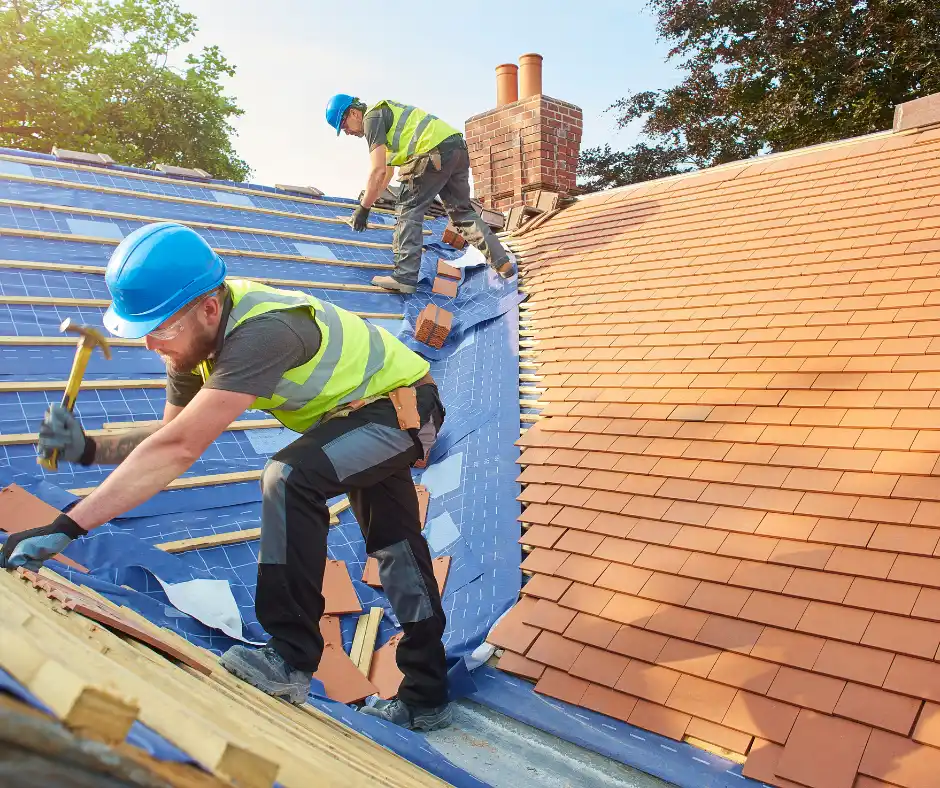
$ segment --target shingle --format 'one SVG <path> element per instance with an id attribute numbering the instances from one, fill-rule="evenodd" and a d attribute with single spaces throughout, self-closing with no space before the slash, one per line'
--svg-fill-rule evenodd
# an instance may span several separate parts
<path id="1" fill-rule="evenodd" d="M 940 541 L 940 493 L 934 481 L 940 469 L 940 262 L 910 249 L 932 243 L 937 210 L 914 188 L 937 173 L 929 154 L 912 161 L 914 137 L 884 136 L 681 179 L 584 201 L 541 226 L 523 263 L 542 262 L 537 275 L 541 328 L 542 400 L 563 432 L 536 428 L 525 439 L 524 497 L 536 521 L 528 546 L 570 554 L 572 572 L 584 557 L 608 563 L 592 588 L 587 573 L 562 592 L 561 606 L 577 612 L 564 631 L 572 641 L 680 673 L 668 699 L 643 699 L 590 681 L 582 703 L 600 711 L 626 709 L 615 716 L 677 738 L 687 735 L 745 751 L 752 736 L 757 736 L 743 773 L 782 788 L 927 788 L 940 770 L 932 704 L 921 717 L 921 745 L 906 738 L 923 698 L 940 705 Z M 635 223 L 653 193 L 658 201 L 654 217 Z M 541 553 L 532 564 L 557 572 Z M 539 526 L 574 528 L 562 537 Z M 553 515 L 542 508 L 565 502 Z M 557 580 L 540 574 L 533 584 Z"/>
<path id="2" fill-rule="evenodd" d="M 860 642 L 872 618 L 871 612 L 820 602 L 813 602 L 807 607 L 796 628 L 799 631 L 856 643 Z"/>
<path id="3" fill-rule="evenodd" d="M 509 611 L 505 614 L 487 636 L 487 641 L 495 646 L 513 651 L 519 654 L 524 654 L 539 633 L 538 629 L 525 623 L 535 606 L 536 600 L 532 598 L 523 598 Z"/>
<path id="4" fill-rule="evenodd" d="M 621 625 L 602 618 L 584 613 L 578 613 L 564 631 L 566 638 L 604 649 L 608 648 L 617 632 L 621 629 Z"/>
<path id="5" fill-rule="evenodd" d="M 672 739 L 681 740 L 691 720 L 689 715 L 648 702 L 639 700 L 629 718 L 630 724 Z"/>
<path id="6" fill-rule="evenodd" d="M 592 585 L 611 564 L 606 561 L 588 556 L 571 554 L 564 558 L 563 562 L 550 572 L 559 577 L 563 577 L 583 584 Z M 565 555 L 564 553 L 556 552 L 555 555 Z M 527 568 L 524 561 L 523 568 Z"/>
<path id="7" fill-rule="evenodd" d="M 585 646 L 550 632 L 542 632 L 529 649 L 525 656 L 532 660 L 555 668 L 562 671 L 569 671 L 574 662 Z"/>
<path id="8" fill-rule="evenodd" d="M 537 682 L 545 670 L 545 666 L 510 651 L 504 651 L 499 658 L 497 665 L 499 669 Z"/>
<path id="9" fill-rule="evenodd" d="M 564 580 L 560 578 L 545 578 L 563 584 L 557 595 L 545 596 L 559 602 L 563 606 L 585 613 L 598 615 L 612 599 L 614 594 L 610 591 Z M 528 592 L 530 585 L 545 576 L 538 576 L 523 587 L 523 593 Z M 553 594 L 557 589 L 551 589 Z"/>
<path id="10" fill-rule="evenodd" d="M 710 615 L 699 630 L 695 638 L 698 642 L 745 654 L 749 654 L 758 640 L 764 629 L 762 625 L 718 615 Z"/>
<path id="11" fill-rule="evenodd" d="M 588 687 L 587 681 L 568 675 L 566 672 L 549 667 L 544 672 L 535 686 L 535 691 L 575 705 L 579 704 Z"/>
<path id="12" fill-rule="evenodd" d="M 767 692 L 767 696 L 806 708 L 829 714 L 832 713 L 846 686 L 846 682 L 808 671 L 794 669 L 785 666 L 780 668 Z"/>
<path id="13" fill-rule="evenodd" d="M 721 653 L 718 649 L 675 638 L 670 638 L 655 659 L 655 663 L 666 667 L 670 667 L 681 672 L 696 675 L 703 678 L 708 677 Z"/>
<path id="14" fill-rule="evenodd" d="M 909 735 L 922 704 L 920 700 L 849 682 L 845 687 L 834 710 L 837 715 L 878 728 L 882 728 L 905 736 Z M 919 720 L 918 728 L 929 725 L 931 703 L 927 704 Z M 935 745 L 940 744 L 940 736 L 934 740 L 925 742 Z M 939 707 L 933 706 L 935 710 Z"/>
<path id="15" fill-rule="evenodd" d="M 844 643 L 833 640 L 827 640 L 812 667 L 815 672 L 859 682 L 880 686 L 885 682 L 895 658 L 893 653 L 872 648 Z"/>
<path id="16" fill-rule="evenodd" d="M 536 575 L 527 581 L 522 588 L 521 594 L 542 598 L 545 598 L 557 601 L 571 585 L 571 581 L 562 578 L 558 578 L 547 575 Z"/>
<path id="17" fill-rule="evenodd" d="M 596 684 L 590 684 L 581 699 L 580 704 L 584 707 L 625 722 L 628 721 L 637 703 L 637 699 L 624 693 Z"/>
<path id="18" fill-rule="evenodd" d="M 873 617 L 862 639 L 862 644 L 920 657 L 933 658 L 940 646 L 940 623 L 923 621 L 889 614 L 877 613 Z"/>
<path id="19" fill-rule="evenodd" d="M 811 669 L 819 656 L 825 641 L 821 638 L 783 630 L 766 626 L 757 642 L 751 650 L 750 655 L 785 665 L 807 669 Z"/>
<path id="20" fill-rule="evenodd" d="M 738 691 L 722 721 L 724 725 L 781 744 L 786 742 L 799 712 L 798 707 L 741 690 Z"/>
<path id="21" fill-rule="evenodd" d="M 708 675 L 710 679 L 742 689 L 763 695 L 770 687 L 779 669 L 779 665 L 728 651 L 724 651 L 719 657 Z"/>
<path id="22" fill-rule="evenodd" d="M 525 623 L 536 628 L 547 630 L 560 634 L 565 630 L 575 616 L 577 612 L 560 606 L 549 600 L 539 599 L 525 616 Z"/>
<path id="23" fill-rule="evenodd" d="M 799 715 L 776 767 L 776 775 L 813 788 L 852 788 L 872 729 L 852 722 L 832 718 L 814 712 L 803 710 Z"/>
<path id="24" fill-rule="evenodd" d="M 609 687 L 614 687 L 630 661 L 627 657 L 605 650 L 589 646 L 585 646 L 569 670 L 572 675 Z"/>
<path id="25" fill-rule="evenodd" d="M 770 593 L 755 591 L 750 594 L 747 601 L 738 615 L 744 619 L 787 629 L 795 629 L 810 603 L 806 600 Z"/>
<path id="26" fill-rule="evenodd" d="M 868 609 L 904 615 L 910 615 L 921 588 L 917 586 L 858 577 L 853 580 L 848 593 L 844 600 L 845 604 Z"/>

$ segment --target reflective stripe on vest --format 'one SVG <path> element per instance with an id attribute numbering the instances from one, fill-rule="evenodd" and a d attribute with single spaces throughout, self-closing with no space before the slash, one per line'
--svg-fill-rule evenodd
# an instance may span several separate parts
<path id="1" fill-rule="evenodd" d="M 367 112 L 386 107 L 393 112 L 393 122 L 387 133 L 386 142 L 388 149 L 387 163 L 391 166 L 400 166 L 410 159 L 431 151 L 444 140 L 454 135 L 461 134 L 458 130 L 436 117 L 416 107 L 388 100 L 382 100 L 369 108 Z"/>
<path id="2" fill-rule="evenodd" d="M 321 332 L 321 344 L 316 354 L 306 362 L 285 372 L 270 398 L 257 398 L 250 407 L 267 411 L 292 430 L 303 432 L 313 427 L 328 410 L 355 400 L 383 394 L 396 388 L 414 383 L 429 372 L 429 364 L 388 332 L 351 313 L 303 293 L 280 290 L 246 280 L 230 279 L 226 282 L 234 302 L 224 330 L 225 337 L 244 322 L 273 311 L 307 307 Z M 211 372 L 211 364 L 204 362 L 197 370 L 205 382 Z"/>

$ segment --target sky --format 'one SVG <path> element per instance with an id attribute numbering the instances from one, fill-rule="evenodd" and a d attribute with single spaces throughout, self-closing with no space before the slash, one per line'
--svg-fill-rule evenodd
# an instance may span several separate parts
<path id="1" fill-rule="evenodd" d="M 251 166 L 253 183 L 314 186 L 333 196 L 357 197 L 370 169 L 365 141 L 335 134 L 323 117 L 328 98 L 335 93 L 351 93 L 370 103 L 385 97 L 418 106 L 462 129 L 466 118 L 496 107 L 495 67 L 532 51 L 543 55 L 543 93 L 581 106 L 585 114 L 582 148 L 610 142 L 615 148 L 626 148 L 636 136 L 636 130 L 617 130 L 614 114 L 604 111 L 626 92 L 669 87 L 680 79 L 675 64 L 666 64 L 667 44 L 657 40 L 654 18 L 643 0 L 589 0 L 578 2 L 555 0 L 472 0 L 452 6 L 439 0 L 332 0 L 178 0 L 181 7 L 197 16 L 200 29 L 192 47 L 216 44 L 238 72 L 225 86 L 246 114 L 236 120 L 235 150 Z"/>

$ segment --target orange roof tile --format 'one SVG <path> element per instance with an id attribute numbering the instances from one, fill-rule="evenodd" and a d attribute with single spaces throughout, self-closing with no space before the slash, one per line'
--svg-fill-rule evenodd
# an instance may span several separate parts
<path id="1" fill-rule="evenodd" d="M 491 633 L 506 670 L 538 681 L 536 690 L 677 739 L 687 736 L 746 755 L 745 774 L 782 788 L 932 787 L 940 767 L 940 587 L 940 416 L 940 134 L 916 128 L 742 163 L 584 198 L 512 242 L 522 265 L 529 319 L 537 336 L 541 419 L 520 438 L 527 573 L 521 602 Z"/>

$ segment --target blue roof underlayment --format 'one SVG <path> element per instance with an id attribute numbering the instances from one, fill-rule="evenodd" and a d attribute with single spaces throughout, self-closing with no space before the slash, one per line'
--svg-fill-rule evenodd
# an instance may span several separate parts
<path id="1" fill-rule="evenodd" d="M 520 584 L 515 440 L 519 437 L 518 294 L 515 280 L 504 282 L 486 267 L 467 268 L 455 300 L 429 292 L 439 258 L 462 262 L 440 239 L 446 220 L 429 221 L 420 287 L 415 296 L 308 287 L 302 289 L 349 310 L 385 315 L 371 318 L 429 358 L 448 414 L 427 470 L 414 475 L 432 491 L 425 532 L 434 554 L 453 557 L 443 602 L 448 621 L 444 644 L 453 663 L 452 694 L 466 695 L 528 723 L 684 786 L 745 785 L 739 766 L 600 716 L 534 694 L 529 684 L 484 667 L 468 678 L 463 659 L 480 646 L 493 623 L 517 600 Z M 318 204 L 263 185 L 136 178 L 160 174 L 128 167 L 68 167 L 48 155 L 0 149 L 0 260 L 60 263 L 93 267 L 94 272 L 37 270 L 6 263 L 0 267 L 0 296 L 108 299 L 103 272 L 116 241 L 148 221 L 171 220 L 211 223 L 213 228 L 196 228 L 226 258 L 229 274 L 363 286 L 392 261 L 391 249 L 356 246 L 356 240 L 390 244 L 394 216 L 372 213 L 371 221 L 387 227 L 356 234 L 344 223 L 356 201 L 328 197 Z M 236 641 L 173 607 L 156 576 L 169 583 L 200 579 L 228 580 L 241 615 L 244 638 L 266 640 L 252 607 L 259 545 L 256 541 L 169 556 L 152 544 L 259 526 L 261 489 L 254 481 L 165 492 L 70 547 L 67 554 L 92 570 L 81 582 L 219 654 Z M 109 470 L 66 465 L 49 475 L 36 464 L 33 445 L 0 446 L 0 488 L 13 481 L 60 508 L 76 499 L 67 490 L 99 484 Z M 484 785 L 446 760 L 419 735 L 387 727 L 340 704 L 312 695 L 310 702 L 456 786 Z M 226 431 L 185 475 L 189 476 L 261 469 L 270 455 L 291 439 L 286 429 Z M 160 419 L 165 399 L 163 388 L 83 389 L 75 409 L 87 430 L 112 422 Z M 55 336 L 64 317 L 100 327 L 104 307 L 28 304 L 0 305 L 0 336 Z M 329 532 L 329 555 L 346 562 L 363 607 L 384 606 L 379 645 L 399 629 L 384 594 L 358 582 L 365 559 L 363 538 L 349 509 Z M 74 348 L 0 344 L 0 381 L 66 380 Z M 115 347 L 111 362 L 95 354 L 85 379 L 161 380 L 166 372 L 158 358 L 141 347 Z M 61 390 L 0 393 L 0 434 L 35 432 L 48 405 L 61 399 Z M 410 339 L 415 317 L 431 301 L 455 313 L 454 327 L 444 348 L 437 351 Z M 135 736 L 159 758 L 186 757 L 138 724 Z M 355 616 L 343 616 L 342 629 L 347 650 L 355 627 Z M 0 673 L 0 690 L 16 691 L 11 680 Z M 283 254 L 292 259 L 266 259 L 251 252 Z M 245 209 L 267 209 L 296 215 L 285 216 Z M 285 238 L 270 231 L 311 237 Z M 267 415 L 251 411 L 243 419 Z"/>

